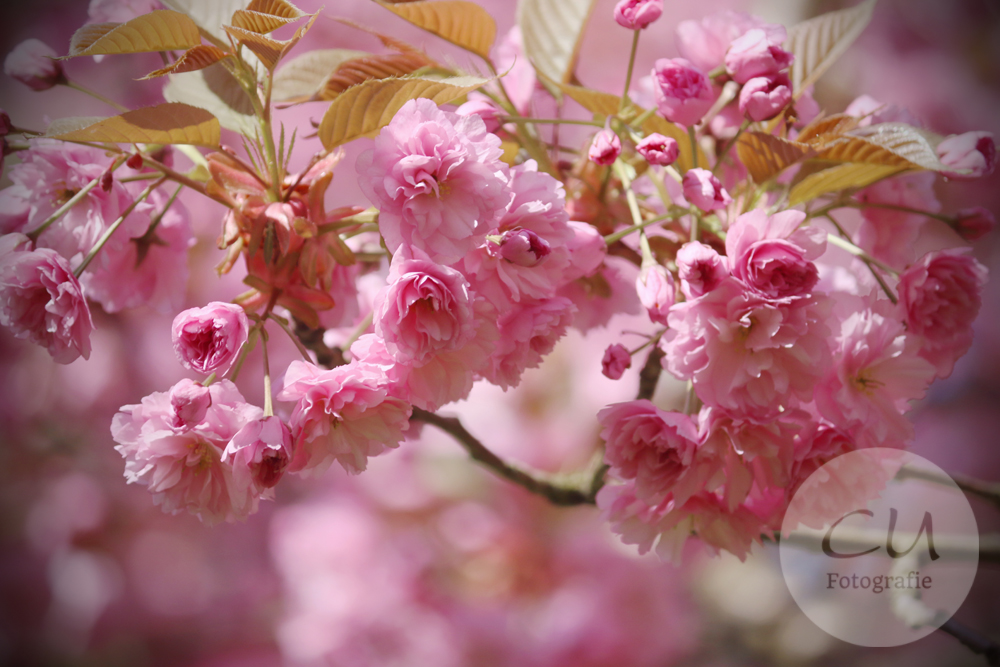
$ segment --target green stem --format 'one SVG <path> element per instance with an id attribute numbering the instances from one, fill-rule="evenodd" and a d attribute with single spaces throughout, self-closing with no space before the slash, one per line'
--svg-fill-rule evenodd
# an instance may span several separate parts
<path id="1" fill-rule="evenodd" d="M 146 199 L 153 190 L 161 185 L 167 179 L 163 177 L 149 186 L 126 208 L 118 219 L 107 229 L 74 272 L 75 277 L 79 279 L 87 267 L 122 223 L 131 213 L 139 203 Z"/>
<path id="2" fill-rule="evenodd" d="M 629 227 L 604 237 L 606 245 L 610 246 L 619 241 L 623 238 L 637 231 L 639 231 L 649 226 L 663 222 L 672 219 L 668 213 L 642 222 L 639 224 L 635 224 Z"/>
<path id="3" fill-rule="evenodd" d="M 698 145 L 694 127 L 690 125 L 687 130 L 691 146 L 693 168 L 699 168 L 698 152 Z"/>
<path id="4" fill-rule="evenodd" d="M 939 220 L 950 225 L 955 222 L 951 217 L 944 215 L 907 207 L 889 204 L 858 202 L 846 202 L 843 206 L 861 209 L 867 208 L 871 208 L 889 210 L 924 216 Z"/>
<path id="5" fill-rule="evenodd" d="M 620 160 L 616 160 L 612 165 L 612 169 L 619 178 L 625 191 L 628 205 L 633 221 L 634 225 L 641 225 L 643 221 L 635 193 L 631 190 L 631 180 Z"/>
<path id="6" fill-rule="evenodd" d="M 728 153 L 737 143 L 743 132 L 749 127 L 750 121 L 748 120 L 744 120 L 733 139 L 728 143 L 720 154 L 715 165 L 712 170 L 713 175 L 716 175 Z"/>
<path id="7" fill-rule="evenodd" d="M 67 80 L 63 85 L 88 95 L 104 103 L 121 112 L 129 112 L 128 108 L 103 96 L 98 93 L 83 86 L 73 81 Z"/>
<path id="8" fill-rule="evenodd" d="M 627 69 L 624 87 L 619 106 L 619 113 L 622 113 L 630 101 L 628 94 L 631 82 L 640 34 L 641 30 L 637 29 L 634 32 L 629 59 Z"/>
<path id="9" fill-rule="evenodd" d="M 283 320 L 271 313 L 269 317 L 272 321 L 276 322 L 281 329 L 286 333 L 296 346 L 299 352 L 305 360 L 311 363 L 312 359 L 308 351 L 304 346 L 299 338 L 294 334 Z"/>
<path id="10" fill-rule="evenodd" d="M 347 341 L 341 346 L 341 350 L 348 351 L 353 343 L 357 341 L 367 330 L 372 325 L 374 316 L 374 310 L 368 314 L 368 315 L 358 326 Z"/>
<path id="11" fill-rule="evenodd" d="M 265 100 L 260 120 L 264 144 L 271 182 L 271 195 L 274 201 L 281 201 L 281 177 L 273 135 L 270 110 L 273 76 L 269 73 L 265 82 Z"/>
<path id="12" fill-rule="evenodd" d="M 263 325 L 266 320 L 262 318 L 261 323 L 262 347 L 262 357 L 264 380 L 264 417 L 270 417 L 274 415 L 273 408 L 272 390 L 267 347 L 267 338 Z"/>
<path id="13" fill-rule="evenodd" d="M 885 294 L 893 304 L 898 303 L 898 299 L 892 290 L 875 268 L 877 266 L 891 275 L 899 275 L 896 271 L 872 257 L 853 243 L 846 239 L 847 235 L 843 229 L 831 215 L 825 214 L 827 218 L 835 225 L 838 231 L 845 239 L 828 233 L 828 241 L 855 256 L 865 263 Z"/>
<path id="14" fill-rule="evenodd" d="M 26 235 L 33 241 L 31 242 L 36 242 L 39 236 L 50 226 L 57 221 L 82 200 L 100 183 L 101 177 L 97 177 L 86 184 L 72 197 L 58 209 L 37 228 Z M 120 157 L 112 164 L 111 169 L 112 173 L 125 162 L 126 157 Z"/>
<path id="15" fill-rule="evenodd" d="M 645 111 L 633 120 L 631 124 L 636 127 L 641 127 L 645 121 L 653 115 L 657 111 L 656 107 L 654 107 Z"/>

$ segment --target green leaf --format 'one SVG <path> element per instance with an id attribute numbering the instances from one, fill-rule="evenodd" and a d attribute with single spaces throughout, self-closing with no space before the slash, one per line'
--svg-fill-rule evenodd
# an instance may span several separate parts
<path id="1" fill-rule="evenodd" d="M 177 74 L 201 70 L 211 66 L 229 55 L 224 51 L 214 46 L 208 45 L 199 45 L 188 50 L 171 65 L 154 71 L 146 75 L 142 80 L 163 76 L 169 74 Z"/>
<path id="2" fill-rule="evenodd" d="M 49 136 L 59 140 L 104 143 L 183 144 L 218 147 L 220 139 L 220 122 L 206 110 L 180 103 L 166 103 L 129 112 L 99 121 L 84 128 Z"/>
<path id="3" fill-rule="evenodd" d="M 796 98 L 817 80 L 849 47 L 858 37 L 870 21 L 877 0 L 867 0 L 856 6 L 848 9 L 831 12 L 798 24 L 789 29 L 784 48 L 796 55 L 790 73 Z"/>
<path id="4" fill-rule="evenodd" d="M 517 24 L 521 29 L 525 52 L 536 68 L 543 76 L 557 83 L 569 83 L 573 75 L 584 27 L 595 3 L 591 0 L 519 0 L 517 10 Z"/>
<path id="5" fill-rule="evenodd" d="M 435 0 L 391 4 L 380 2 L 385 8 L 411 23 L 487 60 L 496 36 L 496 23 L 487 11 L 475 3 L 464 0 Z"/>
<path id="6" fill-rule="evenodd" d="M 188 49 L 200 44 L 201 40 L 197 25 L 183 13 L 167 10 L 157 10 L 123 23 L 109 23 L 88 25 L 77 31 L 72 38 L 67 58 L 83 56 L 125 54 Z"/>
<path id="7" fill-rule="evenodd" d="M 488 80 L 475 77 L 457 77 L 449 79 L 437 80 L 421 78 L 408 78 L 377 80 L 370 80 L 346 90 L 334 100 L 324 115 L 319 127 L 319 137 L 325 148 L 329 150 L 360 137 L 372 135 L 390 122 L 400 108 L 408 101 L 419 98 L 427 98 L 438 104 L 450 102 L 486 84 Z"/>

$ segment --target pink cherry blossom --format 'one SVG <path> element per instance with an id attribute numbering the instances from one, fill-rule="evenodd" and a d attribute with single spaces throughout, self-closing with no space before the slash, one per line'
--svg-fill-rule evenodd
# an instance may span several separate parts
<path id="1" fill-rule="evenodd" d="M 537 367 L 545 356 L 551 352 L 557 342 L 565 333 L 576 309 L 571 301 L 563 297 L 554 297 L 533 302 L 521 303 L 500 317 L 498 324 L 500 338 L 490 360 L 490 366 L 482 372 L 487 380 L 505 389 L 518 386 L 524 370 Z"/>
<path id="2" fill-rule="evenodd" d="M 93 325 L 84 292 L 65 259 L 50 249 L 41 248 L 33 251 L 11 250 L 0 255 L 0 325 L 8 327 L 15 336 L 45 347 L 56 362 L 67 364 L 82 356 L 86 359 L 90 356 L 90 337 Z M 23 247 L 25 243 L 19 242 L 14 247 Z"/>
<path id="3" fill-rule="evenodd" d="M 924 340 L 919 354 L 934 365 L 940 378 L 949 376 L 956 360 L 965 354 L 971 346 L 973 336 L 972 325 L 980 310 L 982 289 L 987 279 L 987 269 L 963 249 L 928 253 L 918 262 L 901 274 L 898 287 L 899 304 L 904 313 L 908 331 Z"/>
<path id="4" fill-rule="evenodd" d="M 726 69 L 737 83 L 744 84 L 757 77 L 771 77 L 788 68 L 794 60 L 794 56 L 780 47 L 787 37 L 783 27 L 780 31 L 773 29 L 766 32 L 760 28 L 752 28 L 732 42 L 725 56 Z"/>
<path id="5" fill-rule="evenodd" d="M 483 120 L 488 131 L 492 133 L 497 131 L 501 125 L 500 117 L 505 113 L 500 109 L 487 97 L 480 94 L 471 93 L 468 101 L 456 108 L 455 113 L 460 116 L 477 116 Z"/>
<path id="6" fill-rule="evenodd" d="M 843 113 L 859 118 L 859 126 L 863 127 L 885 123 L 902 123 L 916 127 L 922 127 L 920 120 L 906 109 L 895 105 L 882 103 L 867 95 L 861 95 L 850 103 Z"/>
<path id="7" fill-rule="evenodd" d="M 741 90 L 739 98 L 739 111 L 752 121 L 761 121 L 773 118 L 783 111 L 792 101 L 791 83 L 786 74 L 782 73 L 776 73 L 766 76 L 754 77 L 746 82 Z"/>
<path id="8" fill-rule="evenodd" d="M 351 473 L 356 475 L 366 468 L 368 459 L 398 445 L 408 424 L 410 405 L 390 395 L 388 379 L 382 370 L 373 365 L 354 362 L 325 371 L 310 363 L 296 360 L 288 366 L 277 400 L 297 402 L 288 421 L 296 444 L 296 453 L 289 470 L 296 472 L 307 470 L 322 472 L 335 460 Z"/>
<path id="9" fill-rule="evenodd" d="M 636 282 L 636 289 L 640 301 L 646 309 L 651 321 L 666 325 L 668 312 L 676 300 L 676 289 L 672 274 L 659 265 L 654 265 L 641 269 Z"/>
<path id="10" fill-rule="evenodd" d="M 231 382 L 224 380 L 210 385 L 211 403 L 202 421 L 178 432 L 173 426 L 174 415 L 169 392 L 156 392 L 142 399 L 141 404 L 123 406 L 112 422 L 111 433 L 118 445 L 114 448 L 126 459 L 125 476 L 128 482 L 146 486 L 153 497 L 153 502 L 169 513 L 190 512 L 207 524 L 244 518 L 257 508 L 255 504 L 234 505 L 232 501 L 232 470 L 222 460 L 223 448 L 248 423 L 261 418 L 261 410 L 246 403 L 239 391 Z"/>
<path id="11" fill-rule="evenodd" d="M 436 353 L 462 348 L 474 335 L 476 327 L 469 284 L 460 272 L 432 261 L 421 250 L 413 249 L 408 253 L 401 251 L 394 256 L 390 268 L 387 287 L 376 296 L 374 307 L 374 322 L 376 334 L 383 338 L 390 353 L 399 361 L 421 365 Z"/>
<path id="12" fill-rule="evenodd" d="M 721 256 L 711 247 L 696 241 L 684 244 L 677 252 L 676 259 L 682 292 L 688 300 L 694 299 L 707 293 L 716 288 L 729 274 L 725 258 Z"/>
<path id="13" fill-rule="evenodd" d="M 668 166 L 674 163 L 677 159 L 679 155 L 679 147 L 677 141 L 669 137 L 656 133 L 650 133 L 636 145 L 636 150 L 650 165 L 664 166 Z"/>
<path id="14" fill-rule="evenodd" d="M 755 28 L 763 30 L 770 43 L 781 45 L 786 33 L 784 26 L 777 24 L 767 24 L 759 17 L 742 12 L 725 10 L 706 16 L 699 21 L 689 20 L 680 22 L 676 29 L 676 43 L 681 56 L 687 59 L 704 71 L 710 71 L 724 64 L 724 60 L 730 45 L 742 35 Z"/>
<path id="15" fill-rule="evenodd" d="M 698 168 L 687 170 L 683 178 L 683 188 L 684 196 L 689 202 L 703 211 L 708 212 L 724 208 L 731 203 L 732 199 L 719 180 L 709 170 Z"/>
<path id="16" fill-rule="evenodd" d="M 88 15 L 93 23 L 100 23 L 113 22 L 122 23 L 155 10 L 163 9 L 163 5 L 156 0 L 91 0 L 88 9 Z"/>
<path id="17" fill-rule="evenodd" d="M 212 403 L 211 393 L 208 387 L 188 379 L 182 379 L 169 390 L 170 414 L 168 424 L 176 430 L 181 431 L 189 430 L 204 420 Z"/>
<path id="18" fill-rule="evenodd" d="M 235 507 L 253 506 L 260 498 L 273 498 L 273 489 L 284 473 L 293 455 L 291 434 L 287 426 L 275 415 L 248 422 L 232 438 L 223 450 L 222 461 L 232 465 L 231 496 Z"/>
<path id="19" fill-rule="evenodd" d="M 805 213 L 789 209 L 769 217 L 763 209 L 756 209 L 737 218 L 726 234 L 726 251 L 732 274 L 754 292 L 763 296 L 777 299 L 807 295 L 818 282 L 818 271 L 813 261 L 823 254 L 826 244 L 826 231 L 816 227 L 799 227 L 805 219 Z"/>
<path id="20" fill-rule="evenodd" d="M 669 328 L 664 337 L 664 367 L 679 379 L 692 380 L 697 394 L 706 404 L 732 411 L 747 418 L 762 420 L 771 418 L 798 400 L 811 401 L 814 384 L 824 375 L 830 362 L 829 331 L 826 322 L 829 312 L 829 303 L 815 296 L 792 301 L 776 302 L 751 293 L 737 280 L 728 278 L 712 291 L 696 299 L 676 304 L 668 317 Z"/>
<path id="21" fill-rule="evenodd" d="M 249 323 L 246 314 L 240 306 L 222 302 L 212 302 L 203 307 L 184 310 L 175 317 L 171 329 L 174 349 L 178 358 L 185 367 L 205 374 L 227 371 L 248 339 Z"/>
<path id="22" fill-rule="evenodd" d="M 673 59 L 660 59 L 655 61 L 652 75 L 655 86 L 656 101 L 659 112 L 670 121 L 687 126 L 692 126 L 698 123 L 715 101 L 716 96 L 710 82 L 703 72 L 682 57 Z"/>
<path id="23" fill-rule="evenodd" d="M 58 84 L 66 81 L 61 64 L 56 58 L 57 54 L 46 44 L 36 39 L 30 39 L 21 43 L 10 52 L 4 62 L 4 73 L 36 91 L 47 90 Z"/>
<path id="24" fill-rule="evenodd" d="M 963 180 L 976 179 L 993 173 L 996 165 L 996 149 L 992 133 L 986 132 L 970 132 L 952 136 L 942 141 L 937 147 L 937 154 L 942 163 L 955 171 L 944 172 L 948 177 Z"/>
<path id="25" fill-rule="evenodd" d="M 631 367 L 631 356 L 627 349 L 621 344 L 612 344 L 607 347 L 601 362 L 603 375 L 613 380 L 617 380 L 621 378 L 626 370 Z"/>
<path id="26" fill-rule="evenodd" d="M 499 159 L 502 154 L 499 137 L 488 132 L 485 123 L 477 116 L 462 116 L 441 110 L 429 99 L 416 99 L 406 103 L 375 140 L 375 148 L 358 156 L 357 167 L 361 189 L 380 210 L 379 229 L 390 251 L 394 253 L 403 245 L 422 249 L 435 261 L 453 263 L 481 243 L 510 201 L 508 169 Z"/>
<path id="27" fill-rule="evenodd" d="M 861 202 L 876 205 L 862 210 L 864 219 L 856 234 L 856 243 L 874 257 L 895 268 L 903 268 L 915 259 L 915 242 L 921 230 L 927 223 L 927 218 L 922 215 L 878 207 L 878 205 L 898 206 L 933 213 L 940 211 L 941 207 L 934 194 L 933 185 L 936 175 L 932 172 L 917 172 L 885 179 L 865 188 L 857 195 Z"/>
<path id="28" fill-rule="evenodd" d="M 964 240 L 971 242 L 979 239 L 991 232 L 996 227 L 996 221 L 992 212 L 982 207 L 973 207 L 959 210 L 955 217 L 954 228 Z"/>
<path id="29" fill-rule="evenodd" d="M 614 17 L 617 23 L 623 27 L 632 30 L 644 29 L 661 16 L 663 9 L 663 0 L 619 0 L 614 9 Z"/>
<path id="30" fill-rule="evenodd" d="M 612 165 L 621 153 L 621 142 L 617 134 L 607 127 L 596 134 L 593 139 L 588 154 L 589 159 L 599 165 Z"/>

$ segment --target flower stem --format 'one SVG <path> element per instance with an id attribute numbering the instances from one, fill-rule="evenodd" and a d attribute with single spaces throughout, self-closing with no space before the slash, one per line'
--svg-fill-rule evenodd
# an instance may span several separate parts
<path id="1" fill-rule="evenodd" d="M 137 205 L 147 198 L 155 188 L 159 187 L 166 179 L 166 177 L 162 177 L 150 185 L 130 204 L 116 221 L 107 229 L 74 272 L 75 277 L 79 279 L 90 263 Z"/>
<path id="2" fill-rule="evenodd" d="M 582 125 L 589 126 L 604 127 L 604 123 L 590 120 L 576 120 L 556 118 L 548 119 L 543 119 L 529 118 L 518 116 L 504 116 L 499 119 L 505 123 L 509 122 L 519 124 L 559 124 Z"/>
<path id="3" fill-rule="evenodd" d="M 619 106 L 619 114 L 623 111 L 630 102 L 628 94 L 631 82 L 641 30 L 637 29 L 634 31 L 630 54 L 627 69 L 624 87 Z"/>
<path id="4" fill-rule="evenodd" d="M 67 80 L 63 85 L 88 95 L 93 98 L 101 102 L 110 106 L 120 112 L 129 112 L 128 108 L 103 96 L 100 94 L 73 81 Z"/>
<path id="5" fill-rule="evenodd" d="M 269 367 L 269 362 L 267 346 L 267 338 L 264 326 L 265 319 L 261 319 L 262 350 L 262 357 L 264 381 L 264 417 L 270 417 L 274 415 L 273 409 L 271 379 Z"/>
<path id="6" fill-rule="evenodd" d="M 346 342 L 341 346 L 341 350 L 345 352 L 349 350 L 352 344 L 358 340 L 367 330 L 372 325 L 374 316 L 374 311 L 370 311 L 368 315 L 358 326 Z"/>
<path id="7" fill-rule="evenodd" d="M 715 165 L 712 170 L 713 175 L 716 175 L 729 151 L 734 147 L 745 130 L 749 127 L 750 121 L 748 120 L 744 120 L 733 139 L 727 143 L 725 147 L 719 156 Z"/>
<path id="8" fill-rule="evenodd" d="M 939 220 L 950 225 L 954 224 L 954 220 L 948 216 L 902 206 L 890 204 L 859 202 L 847 202 L 842 205 L 848 207 L 862 209 L 869 208 L 889 210 L 918 215 L 924 216 Z"/>
<path id="9" fill-rule="evenodd" d="M 631 226 L 608 235 L 604 239 L 607 246 L 612 245 L 628 235 L 652 225 L 672 219 L 668 213 L 642 222 Z"/>
<path id="10" fill-rule="evenodd" d="M 865 263 L 885 294 L 894 305 L 898 302 L 896 295 L 875 268 L 877 266 L 891 275 L 898 275 L 896 271 L 872 257 L 860 248 L 845 238 L 839 237 L 828 233 L 828 241 L 855 256 Z M 835 225 L 842 236 L 846 238 L 847 234 L 828 212 L 825 216 Z"/>
<path id="11" fill-rule="evenodd" d="M 97 177 L 86 184 L 71 198 L 57 210 L 37 228 L 26 235 L 34 242 L 37 241 L 38 237 L 50 226 L 57 221 L 84 198 L 100 183 L 101 177 Z M 110 170 L 112 173 L 125 162 L 126 157 L 119 157 L 113 164 Z"/>
<path id="12" fill-rule="evenodd" d="M 300 339 L 291 331 L 283 319 L 271 313 L 269 317 L 272 321 L 276 322 L 281 329 L 285 332 L 295 345 L 305 361 L 312 363 L 312 358 Z"/>
<path id="13" fill-rule="evenodd" d="M 687 130 L 692 152 L 692 160 L 693 168 L 699 168 L 698 151 L 698 145 L 696 136 L 694 126 L 688 126 Z"/>

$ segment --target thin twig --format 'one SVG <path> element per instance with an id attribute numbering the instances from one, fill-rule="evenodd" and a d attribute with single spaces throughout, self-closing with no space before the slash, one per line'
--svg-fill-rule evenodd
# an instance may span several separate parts
<path id="1" fill-rule="evenodd" d="M 643 367 L 640 372 L 639 387 L 637 395 L 637 400 L 647 400 L 651 399 L 655 392 L 656 387 L 663 369 L 661 361 L 665 354 L 663 350 L 657 345 L 652 348 Z"/>
<path id="2" fill-rule="evenodd" d="M 947 484 L 951 481 L 967 494 L 974 495 L 982 498 L 1000 508 L 1000 483 L 981 480 L 968 476 L 956 473 L 948 473 L 947 478 L 943 478 L 934 471 L 908 465 L 904 465 L 897 474 L 898 479 L 912 478 L 939 484 Z"/>
<path id="3" fill-rule="evenodd" d="M 323 342 L 324 328 L 312 328 L 300 320 L 294 319 L 294 334 L 305 348 L 315 353 L 318 366 L 330 369 L 347 363 L 340 348 L 331 348 Z"/>

